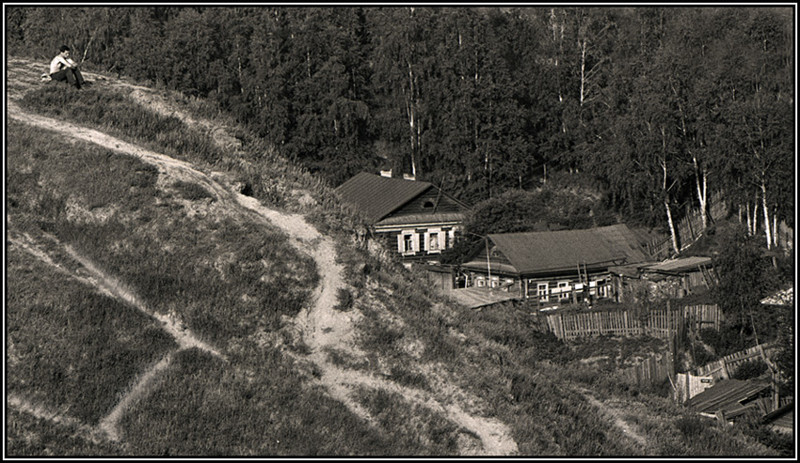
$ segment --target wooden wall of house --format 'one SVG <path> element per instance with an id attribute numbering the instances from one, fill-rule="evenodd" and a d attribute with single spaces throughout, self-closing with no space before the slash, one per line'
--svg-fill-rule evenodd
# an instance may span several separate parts
<path id="1" fill-rule="evenodd" d="M 434 209 L 433 205 L 437 203 L 438 191 L 436 188 L 431 187 L 416 198 L 409 202 L 399 209 L 387 217 L 393 217 L 424 213 L 432 213 Z M 458 202 L 457 202 L 446 194 L 442 193 L 438 200 L 438 206 L 434 207 L 437 213 L 467 212 Z M 425 207 L 427 202 L 432 206 Z"/>

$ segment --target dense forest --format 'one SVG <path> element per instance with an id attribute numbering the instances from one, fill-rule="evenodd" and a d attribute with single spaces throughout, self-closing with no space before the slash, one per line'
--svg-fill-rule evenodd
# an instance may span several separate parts
<path id="1" fill-rule="evenodd" d="M 534 190 L 555 175 L 579 175 L 599 190 L 607 207 L 631 222 L 660 226 L 667 232 L 688 206 L 706 212 L 712 194 L 720 195 L 770 243 L 780 220 L 794 227 L 794 85 L 793 12 L 791 8 L 568 7 L 502 8 L 468 7 L 5 7 L 7 52 L 41 58 L 43 71 L 62 43 L 70 46 L 85 68 L 128 76 L 210 100 L 267 139 L 284 154 L 336 186 L 358 171 L 393 168 L 395 174 L 409 173 L 441 186 L 472 205 L 520 190 Z"/>

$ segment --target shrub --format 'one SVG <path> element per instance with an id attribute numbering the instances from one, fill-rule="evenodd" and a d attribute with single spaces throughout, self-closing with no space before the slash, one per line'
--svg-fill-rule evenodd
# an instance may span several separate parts
<path id="1" fill-rule="evenodd" d="M 749 361 L 738 366 L 731 376 L 734 379 L 745 380 L 761 376 L 768 368 L 766 364 L 760 359 Z"/>
<path id="2" fill-rule="evenodd" d="M 708 423 L 704 421 L 701 417 L 694 415 L 684 415 L 675 420 L 675 426 L 686 440 L 694 439 L 702 435 L 704 431 L 708 426 Z"/>
<path id="3" fill-rule="evenodd" d="M 709 329 L 702 329 L 700 332 L 700 337 L 703 342 L 713 348 L 717 355 L 721 357 L 733 353 L 737 352 L 747 347 L 740 335 L 740 327 L 729 324 L 724 324 L 719 330 Z M 744 327 L 746 331 L 748 327 Z"/>

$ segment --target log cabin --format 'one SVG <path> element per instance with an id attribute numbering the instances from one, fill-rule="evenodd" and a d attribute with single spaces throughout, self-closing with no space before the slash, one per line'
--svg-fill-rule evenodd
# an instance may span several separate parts
<path id="1" fill-rule="evenodd" d="M 404 263 L 427 261 L 438 261 L 441 253 L 445 250 L 452 247 L 462 228 L 465 214 L 468 210 L 468 206 L 430 183 L 406 178 L 395 178 L 363 172 L 356 175 L 335 189 L 341 200 L 353 207 L 366 218 L 374 234 L 380 237 L 401 256 Z"/>
<path id="2" fill-rule="evenodd" d="M 613 299 L 615 295 L 614 281 L 610 269 L 616 266 L 649 261 L 639 238 L 624 224 L 589 229 L 518 233 L 488 234 L 484 244 L 462 266 L 468 281 L 468 286 L 487 287 L 518 293 L 519 297 L 536 300 L 540 306 L 553 306 L 602 299 Z"/>

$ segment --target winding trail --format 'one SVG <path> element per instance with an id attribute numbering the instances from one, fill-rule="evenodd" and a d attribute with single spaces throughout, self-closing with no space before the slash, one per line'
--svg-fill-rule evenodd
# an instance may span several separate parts
<path id="1" fill-rule="evenodd" d="M 56 132 L 67 138 L 88 142 L 125 154 L 134 156 L 157 167 L 160 173 L 202 185 L 220 201 L 262 223 L 278 227 L 290 237 L 292 243 L 299 251 L 310 255 L 318 267 L 321 279 L 310 306 L 305 308 L 296 316 L 295 323 L 311 352 L 306 358 L 317 366 L 321 373 L 318 380 L 334 398 L 346 405 L 352 412 L 374 426 L 378 426 L 373 417 L 355 400 L 353 392 L 358 387 L 396 392 L 412 403 L 422 405 L 443 415 L 462 429 L 479 438 L 481 444 L 460 449 L 462 454 L 499 456 L 516 455 L 518 450 L 507 426 L 498 420 L 471 414 L 455 403 L 445 403 L 430 392 L 409 388 L 371 374 L 340 367 L 329 361 L 328 353 L 331 349 L 342 350 L 362 356 L 355 341 L 355 327 L 360 317 L 357 311 L 344 312 L 335 309 L 339 288 L 346 288 L 342 266 L 336 262 L 335 245 L 331 238 L 322 235 L 300 215 L 281 212 L 265 207 L 257 199 L 234 192 L 190 164 L 118 139 L 105 133 L 68 122 L 26 112 L 9 96 L 7 103 L 7 114 L 10 119 Z M 161 321 L 164 327 L 178 342 L 181 349 L 197 347 L 224 359 L 223 354 L 198 339 L 178 321 L 150 310 L 120 282 L 98 269 L 96 265 L 70 247 L 65 245 L 66 252 L 83 267 L 88 276 L 72 275 L 84 281 L 89 281 L 100 290 L 128 303 Z M 145 394 L 154 378 L 170 364 L 170 353 L 141 375 L 110 414 L 103 419 L 99 427 L 110 440 L 119 440 L 116 425 L 122 415 L 134 402 Z M 21 239 L 16 242 L 40 260 L 48 262 L 48 255 Z M 179 116 L 188 123 L 202 124 L 176 111 L 159 107 L 159 111 Z M 224 133 L 214 133 L 217 143 L 229 143 L 232 138 Z M 128 86 L 151 99 L 147 103 L 154 104 L 146 88 Z"/>
<path id="2" fill-rule="evenodd" d="M 6 402 L 7 406 L 28 414 L 40 419 L 46 420 L 56 424 L 72 427 L 76 429 L 76 435 L 95 444 L 103 442 L 105 436 L 102 432 L 76 418 L 68 416 L 65 413 L 51 410 L 39 404 L 33 402 L 13 392 L 9 392 L 6 396 Z"/>
<path id="3" fill-rule="evenodd" d="M 631 425 L 623 419 L 623 411 L 604 403 L 595 398 L 588 390 L 582 389 L 579 390 L 591 405 L 599 409 L 602 414 L 611 420 L 613 425 L 619 429 L 623 434 L 632 440 L 643 449 L 647 446 L 648 440 L 643 436 Z"/>
<path id="4" fill-rule="evenodd" d="M 144 396 L 149 389 L 150 384 L 156 379 L 157 375 L 168 367 L 172 359 L 173 354 L 169 353 L 146 371 L 134 384 L 107 416 L 100 421 L 98 426 L 105 434 L 109 439 L 116 442 L 120 440 L 118 429 L 118 424 L 124 413 L 128 411 L 133 403 L 140 398 Z"/>

